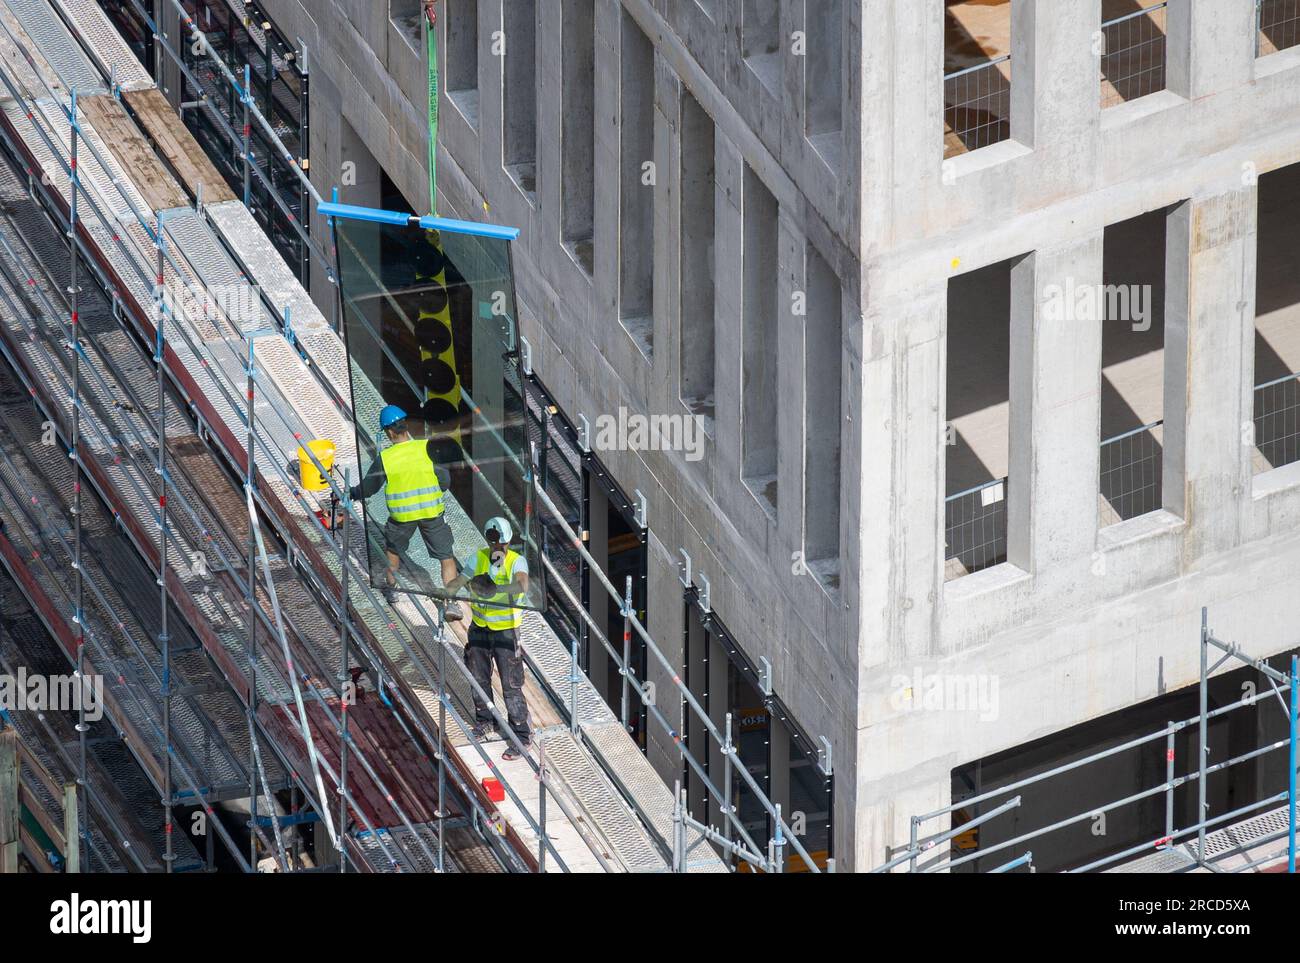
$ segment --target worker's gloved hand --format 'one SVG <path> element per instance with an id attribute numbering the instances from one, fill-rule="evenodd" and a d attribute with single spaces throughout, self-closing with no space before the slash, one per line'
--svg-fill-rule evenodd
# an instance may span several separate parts
<path id="1" fill-rule="evenodd" d="M 474 577 L 469 583 L 472 590 L 475 594 L 482 596 L 486 596 L 495 594 L 498 588 L 495 582 L 486 574 L 482 574 Z"/>

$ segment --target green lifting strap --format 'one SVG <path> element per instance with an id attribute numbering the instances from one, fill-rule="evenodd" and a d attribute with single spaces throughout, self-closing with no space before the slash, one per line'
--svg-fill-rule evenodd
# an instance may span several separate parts
<path id="1" fill-rule="evenodd" d="M 430 213 L 436 216 L 436 164 L 439 90 L 435 17 L 433 4 L 429 3 L 425 8 L 424 26 L 428 60 L 428 79 L 429 145 L 428 156 L 430 195 Z"/>

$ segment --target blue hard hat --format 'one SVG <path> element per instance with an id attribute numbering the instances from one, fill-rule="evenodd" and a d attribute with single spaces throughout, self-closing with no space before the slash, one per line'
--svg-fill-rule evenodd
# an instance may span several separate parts
<path id="1" fill-rule="evenodd" d="M 397 423 L 406 419 L 407 415 L 405 411 L 399 407 L 394 405 L 387 405 L 382 410 L 380 416 L 380 427 L 385 430 Z"/>

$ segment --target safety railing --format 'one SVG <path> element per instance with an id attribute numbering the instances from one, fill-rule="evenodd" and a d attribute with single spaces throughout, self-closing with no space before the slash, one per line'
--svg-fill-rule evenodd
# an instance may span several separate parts
<path id="1" fill-rule="evenodd" d="M 131 247 L 139 241 L 134 235 L 119 229 L 120 215 L 108 213 L 102 209 L 92 193 L 76 191 L 86 205 L 88 213 L 111 237 L 126 266 L 133 270 L 138 281 L 153 288 L 154 279 L 142 266 L 143 250 Z M 315 526 L 318 543 L 336 544 L 332 534 L 324 529 L 315 515 L 313 506 L 307 504 L 293 479 L 283 464 L 276 448 L 267 437 L 257 434 L 249 448 L 250 461 L 257 461 L 253 450 L 260 447 L 269 455 L 257 464 L 273 472 L 294 493 L 307 517 L 307 524 Z M 423 672 L 425 684 L 439 692 L 439 699 L 446 704 L 447 716 L 468 733 L 469 727 L 453 704 L 448 689 L 433 680 L 423 658 L 417 657 L 408 641 L 398 629 L 398 624 L 407 625 L 399 615 L 397 621 L 388 621 L 388 629 L 407 659 Z M 540 825 L 533 821 L 522 801 L 502 775 L 479 741 L 471 737 L 470 743 L 489 770 L 501 780 L 507 794 L 524 815 L 525 820 L 538 835 L 540 851 L 549 855 L 561 869 L 565 868 L 564 862 L 548 836 Z M 114 180 L 112 184 L 124 204 L 144 230 L 149 241 L 159 248 L 160 269 L 165 262 L 179 277 L 184 274 L 168 245 L 159 242 L 165 237 L 151 222 L 144 212 L 137 211 L 133 199 L 120 183 Z M 208 379 L 220 398 L 240 413 L 245 405 L 245 387 L 235 383 L 222 364 L 212 364 L 205 360 L 201 367 L 202 375 Z M 70 165 L 54 142 L 57 133 L 47 128 L 48 121 L 34 105 L 27 105 L 33 127 L 61 168 L 64 183 L 74 182 Z M 169 328 L 169 336 L 176 339 L 198 359 L 209 357 L 216 346 L 196 343 L 184 324 Z M 390 670 L 386 673 L 395 693 L 401 692 L 399 703 L 410 718 L 420 719 L 425 713 L 422 707 L 417 711 L 419 699 L 399 685 L 400 678 Z M 296 437 L 305 437 L 305 427 L 286 411 L 292 411 L 289 405 L 272 403 L 271 413 Z M 495 821 L 493 816 L 479 806 L 476 796 L 465 784 L 459 775 L 452 770 L 451 774 L 463 793 L 475 807 L 477 824 L 488 825 Z M 366 646 L 364 636 L 354 628 L 349 630 L 359 651 L 375 666 L 389 666 L 391 660 Z M 316 587 L 341 619 L 347 620 L 346 610 L 336 604 L 332 593 L 319 577 L 319 573 L 313 573 L 316 578 Z M 356 587 L 377 610 L 381 605 L 367 582 L 357 578 Z M 0 77 L 11 96 L 26 105 L 25 98 L 5 72 L 0 71 Z M 462 661 L 453 656 L 452 671 L 463 675 L 467 685 L 475 685 Z M 441 635 L 440 628 L 421 610 L 425 620 L 423 628 L 437 633 L 435 637 L 449 647 Z M 111 169 L 92 142 L 86 140 L 85 145 L 104 170 Z M 530 763 L 544 784 L 552 782 L 555 777 L 530 759 Z M 93 252 L 86 247 L 84 241 L 78 236 L 78 245 L 88 263 L 93 263 Z M 275 518 L 259 491 L 256 496 L 260 508 Z M 332 481 L 335 496 L 347 500 L 337 483 Z M 563 799 L 558 799 L 558 807 L 574 820 Z M 437 743 L 439 738 L 426 731 L 425 738 Z M 236 464 L 239 460 L 237 452 L 226 452 Z M 347 568 L 355 563 L 348 557 L 340 566 Z M 235 370 L 246 370 L 241 357 Z M 46 91 L 52 100 L 59 100 L 46 85 Z M 498 722 L 502 731 L 508 731 L 502 717 Z M 495 843 L 499 834 L 489 833 L 487 837 Z M 72 115 L 65 105 L 62 112 L 70 119 Z M 273 383 L 259 378 L 257 382 L 266 386 Z M 441 846 L 436 864 L 442 866 Z M 0 28 L 8 34 L 8 28 L 0 21 Z M 42 182 L 42 189 L 52 189 L 49 184 Z M 546 856 L 542 854 L 538 861 L 544 865 Z M 26 55 L 25 49 L 15 41 L 15 45 Z M 222 345 L 226 351 L 234 351 L 230 345 Z M 51 216 L 63 217 L 52 209 Z M 168 497 L 174 497 L 173 490 L 168 489 Z M 439 654 L 438 660 L 440 668 L 444 662 Z M 101 284 L 111 287 L 106 280 L 101 279 Z M 318 461 L 316 467 L 325 473 Z M 288 533 L 280 532 L 281 537 L 287 537 Z M 486 695 L 479 689 L 480 696 Z"/>
<path id="2" fill-rule="evenodd" d="M 1118 812 L 1164 800 L 1164 832 L 1066 869 L 1071 872 L 1095 871 L 1157 851 L 1170 850 L 1186 842 L 1187 868 L 1199 866 L 1211 870 L 1228 855 L 1240 855 L 1242 846 L 1215 854 L 1206 845 L 1207 832 L 1284 802 L 1288 808 L 1287 830 L 1249 840 L 1254 849 L 1285 839 L 1288 846 L 1279 852 L 1249 861 L 1252 867 L 1287 857 L 1289 872 L 1295 872 L 1296 811 L 1297 711 L 1300 700 L 1296 656 L 1289 658 L 1289 673 L 1246 655 L 1236 643 L 1224 643 L 1211 633 L 1205 609 L 1201 610 L 1199 714 L 1100 751 L 911 818 L 908 843 L 895 849 L 873 872 L 888 872 L 906 865 L 908 872 L 942 872 L 965 866 L 972 868 L 998 853 L 1020 853 L 1033 840 L 1042 863 L 1043 840 L 1068 829 L 1114 817 Z M 1016 812 L 1020 825 L 1035 819 L 1026 809 L 1026 792 L 1066 773 L 1082 773 L 1095 764 L 1145 750 L 1164 762 L 1164 779 L 1116 800 L 1105 801 L 1029 831 L 963 851 L 951 844 L 1009 812 Z M 1288 750 L 1288 789 L 1211 817 L 1207 794 L 1209 777 L 1284 749 Z M 1219 761 L 1210 762 L 1209 723 L 1241 709 L 1265 708 L 1276 704 L 1288 718 L 1289 736 Z M 1256 693 L 1252 687 L 1240 700 L 1213 709 L 1209 708 L 1209 677 L 1222 666 L 1233 661 L 1260 671 L 1271 691 Z M 1182 828 L 1175 828 L 1175 791 L 1195 789 L 1197 820 Z M 1195 745 L 1184 756 L 1184 772 L 1178 773 L 1177 735 L 1195 731 Z M 926 834 L 926 824 L 947 821 L 950 828 Z M 1211 649 L 1223 654 L 1212 666 L 1209 661 Z M 1004 871 L 1015 864 L 1009 862 L 988 871 Z M 1135 771 L 1146 772 L 1148 767 L 1135 765 Z"/>
<path id="3" fill-rule="evenodd" d="M 1117 435 L 1100 442 L 1099 492 L 1116 516 L 1112 522 L 1134 518 L 1162 507 L 1162 420 Z"/>
<path id="4" fill-rule="evenodd" d="M 1108 108 L 1165 89 L 1166 83 L 1166 38 L 1167 2 L 1162 2 L 1101 23 L 1101 107 Z"/>
<path id="5" fill-rule="evenodd" d="M 1256 0 L 1256 57 L 1262 56 L 1291 48 L 1300 44 L 1300 0 Z"/>
<path id="6" fill-rule="evenodd" d="M 1010 135 L 1010 112 L 1011 72 L 1010 55 L 1005 55 L 987 62 L 944 74 L 945 158 L 991 145 L 1007 139 Z"/>
<path id="7" fill-rule="evenodd" d="M 737 857 L 767 869 L 774 869 L 784 865 L 784 854 L 787 848 L 793 851 L 812 872 L 820 871 L 791 829 L 788 822 L 781 816 L 779 807 L 775 806 L 759 788 L 749 773 L 742 767 L 738 767 L 738 780 L 747 783 L 772 820 L 772 825 L 776 828 L 775 851 L 770 843 L 766 846 L 756 843 L 748 834 L 731 807 L 724 804 L 722 808 L 733 826 L 737 841 L 731 845 Z M 604 646 L 615 663 L 632 682 L 632 689 L 645 701 L 646 693 L 653 690 L 645 685 L 645 680 L 639 679 L 632 668 L 623 664 L 620 652 L 603 634 L 596 632 L 592 636 Z M 238 397 L 238 388 L 222 378 L 221 365 L 204 364 L 203 376 L 213 381 L 219 396 Z M 309 450 L 308 454 L 329 483 L 332 491 L 359 525 L 363 521 L 359 512 L 347 499 L 345 493 L 316 460 Z M 675 672 L 670 661 L 660 651 L 639 621 L 633 616 L 630 620 L 632 629 L 647 642 L 651 652 L 669 673 Z M 440 625 L 432 620 L 423 606 L 415 606 L 416 611 L 425 621 L 425 627 L 443 644 L 439 648 L 440 659 L 442 649 L 451 650 L 451 644 L 442 637 Z M 307 511 L 307 524 L 318 531 L 319 540 L 329 543 L 333 537 L 324 528 L 298 492 L 296 496 Z M 701 714 L 704 727 L 725 754 L 732 752 L 729 739 L 725 739 L 709 719 Z M 258 462 L 281 476 L 296 493 L 297 486 L 276 457 L 272 457 Z M 720 791 L 710 782 L 697 761 L 678 743 L 679 749 L 688 763 L 703 777 L 707 788 L 717 798 L 722 799 Z M 676 726 L 652 704 L 648 704 L 647 709 L 670 736 L 676 740 Z M 562 866 L 562 862 L 539 825 L 533 824 L 531 828 L 538 831 L 541 848 L 546 851 Z M 199 346 L 190 341 L 182 328 L 178 334 L 199 359 L 214 349 L 211 345 Z M 555 778 L 548 769 L 542 767 L 526 753 L 527 760 L 544 784 L 550 784 Z M 365 591 L 378 609 L 379 603 L 363 573 L 359 570 L 355 573 L 359 591 Z M 585 554 L 585 548 L 567 526 L 562 518 L 557 518 L 567 537 L 574 537 L 576 550 L 584 554 L 589 565 L 595 565 L 594 560 Z M 684 704 L 683 710 L 702 714 L 702 710 L 691 694 L 683 690 L 682 697 Z M 399 644 L 405 648 L 417 668 L 423 668 L 424 662 L 411 654 L 406 641 L 396 630 L 396 624 L 390 623 L 389 627 L 398 637 Z M 255 110 L 250 110 L 251 119 L 262 126 L 274 142 L 279 142 L 265 119 Z M 465 684 L 477 688 L 476 683 L 470 678 L 461 661 L 452 651 L 454 671 L 459 670 L 465 675 Z M 622 602 L 621 592 L 601 576 L 600 580 L 615 601 Z M 474 747 L 494 774 L 500 776 L 495 765 L 475 741 Z M 518 800 L 506 779 L 501 778 L 507 792 L 532 823 L 527 810 Z M 542 505 L 558 517 L 559 513 L 543 492 L 538 492 Z M 509 739 L 514 739 L 502 717 L 498 722 L 498 729 Z M 265 447 L 268 454 L 274 451 L 267 440 L 259 435 L 257 448 Z M 311 252 L 325 264 L 328 260 L 313 242 Z M 440 696 L 439 702 L 444 704 L 449 712 L 455 712 L 451 700 Z M 567 808 L 562 794 L 556 793 L 551 797 L 557 800 L 561 809 Z M 272 405 L 272 416 L 279 418 L 286 417 L 277 405 Z M 306 180 L 305 176 L 300 170 L 298 174 L 319 201 L 319 196 Z M 126 253 L 126 248 L 121 239 L 115 236 L 114 241 Z M 433 690 L 439 688 L 431 677 L 425 680 Z M 344 564 L 350 571 L 355 561 L 349 557 Z M 106 224 L 104 212 L 96 210 L 96 215 Z M 207 42 L 201 37 L 197 37 L 196 42 L 202 45 Z M 566 815 L 577 824 L 572 814 L 566 810 Z M 399 615 L 398 622 L 405 625 L 405 619 Z M 484 430 L 495 431 L 495 427 L 488 425 Z M 167 252 L 168 264 L 173 256 Z M 344 412 L 345 417 L 351 417 L 351 412 Z M 493 705 L 491 699 L 487 698 L 488 705 Z M 402 372 L 409 382 L 409 374 Z M 629 800 L 630 804 L 635 805 L 635 800 Z M 493 706 L 494 716 L 498 712 Z M 135 261 L 129 254 L 128 260 Z M 11 91 L 16 97 L 18 92 Z M 170 0 L 175 5 L 177 0 Z"/>
<path id="8" fill-rule="evenodd" d="M 1007 506 L 1006 497 L 1008 478 L 989 481 L 944 498 L 945 578 L 951 579 L 1005 562 L 1007 553 Z"/>
<path id="9" fill-rule="evenodd" d="M 147 505 L 153 502 L 153 493 L 138 478 L 152 473 L 152 466 L 143 454 L 158 445 L 158 439 L 141 434 L 142 426 L 135 418 L 123 419 L 127 436 L 134 443 L 126 447 L 115 462 L 135 496 Z M 101 354 L 94 340 L 84 337 L 85 361 L 80 367 L 87 379 L 87 385 L 117 397 L 124 393 L 130 411 L 146 411 L 149 403 L 133 393 L 128 381 L 120 377 L 112 363 Z M 9 261 L 0 260 L 0 269 L 11 286 L 15 285 L 35 295 L 46 323 L 62 327 L 61 319 L 68 314 L 50 302 L 39 284 L 24 286 L 10 274 L 9 262 L 19 265 L 18 254 L 1 233 L 0 249 Z M 193 529 L 202 529 L 205 523 L 183 489 L 175 487 L 169 475 L 164 473 L 164 491 L 175 512 L 190 523 Z M 247 596 L 247 588 L 238 570 L 239 562 L 225 555 L 219 540 L 206 539 L 203 543 L 205 551 L 214 553 L 214 570 L 226 573 L 241 595 Z M 179 526 L 166 525 L 160 513 L 155 512 L 150 520 L 165 535 L 163 542 L 171 545 L 181 558 L 190 558 L 192 546 L 181 540 Z M 307 651 L 308 662 L 315 671 L 302 677 L 303 684 L 309 686 L 315 702 L 333 722 L 330 708 L 311 678 L 327 678 L 328 668 L 311 659 L 312 652 Z M 258 658 L 256 664 L 264 674 L 269 671 L 274 680 L 269 687 L 298 688 L 298 677 L 280 670 L 273 660 Z M 91 438 L 105 450 L 123 438 L 106 433 L 106 429 L 97 422 L 87 420 L 86 424 Z M 354 809 L 357 823 L 368 832 L 375 831 L 362 810 L 357 809 L 351 793 L 344 782 L 337 791 L 347 806 Z M 354 758 L 381 791 L 388 795 L 381 777 L 373 768 L 361 750 L 353 748 Z M 282 627 L 272 624 L 260 606 L 254 609 L 263 631 L 272 636 L 283 635 Z M 249 769 L 249 779 L 260 778 L 262 795 L 270 796 L 260 758 Z M 431 864 L 435 857 L 406 820 L 406 826 L 417 845 L 424 849 L 423 855 Z M 145 680 L 143 691 L 157 690 L 167 692 L 160 676 L 154 674 L 150 680 Z M 399 861 L 380 839 L 380 847 L 394 865 L 401 865 Z M 3 296 L 14 317 L 25 317 L 19 307 Z M 63 382 L 58 386 L 71 398 L 76 395 L 73 385 Z M 258 675 L 251 661 L 248 666 L 248 677 L 251 686 Z M 126 621 L 114 613 L 113 621 L 123 632 Z M 399 803 L 393 803 L 394 812 L 405 822 L 406 818 Z M 284 867 L 283 848 L 278 845 L 271 851 L 278 852 L 280 864 Z M 250 799 L 258 793 L 258 788 L 250 782 Z M 115 379 L 111 388 L 104 372 Z M 72 333 L 63 328 L 64 337 L 70 338 Z M 136 651 L 144 660 L 144 654 L 137 644 Z M 100 595 L 96 595 L 103 605 L 109 605 Z M 295 720 L 288 718 L 288 722 L 293 728 Z M 310 746 L 310 734 L 304 736 Z M 252 742 L 256 752 L 256 736 Z M 32 338 L 36 331 L 34 319 Z M 163 423 L 158 418 L 153 424 Z"/>
<path id="10" fill-rule="evenodd" d="M 304 287 L 310 283 L 310 261 L 314 254 L 326 267 L 326 278 L 332 278 L 332 267 L 310 234 L 309 212 L 311 203 L 322 201 L 306 174 L 309 142 L 307 53 L 304 47 L 290 60 L 291 50 L 276 56 L 272 39 L 269 54 L 250 40 L 242 26 L 243 42 L 231 41 L 235 28 L 186 6 L 179 0 L 165 0 L 178 14 L 186 38 L 178 50 L 154 20 L 153 13 L 138 0 L 123 0 L 135 19 L 151 29 L 156 56 L 169 60 L 181 74 L 183 87 L 194 92 L 196 100 L 186 102 L 181 116 L 211 159 L 259 221 Z M 259 65 L 233 62 L 244 52 Z M 214 6 L 204 3 L 203 12 Z"/>
<path id="11" fill-rule="evenodd" d="M 754 841 L 729 799 L 710 779 L 702 765 L 681 741 L 677 722 L 669 720 L 653 700 L 654 687 L 641 677 L 620 648 L 616 648 L 548 557 L 543 555 L 540 559 L 552 585 L 559 588 L 570 609 L 578 614 L 590 630 L 589 641 L 602 645 L 628 687 L 639 696 L 650 720 L 658 724 L 676 745 L 685 763 L 699 776 L 707 792 L 718 801 L 735 839 L 725 847 L 728 854 L 766 871 L 777 871 L 785 864 L 785 851 L 788 846 L 811 872 L 821 871 L 783 818 L 779 806 L 772 803 L 745 767 L 736 767 L 741 781 L 747 784 L 776 829 L 774 837 L 765 847 Z M 725 738 L 694 696 L 680 679 L 680 672 L 664 654 L 634 613 L 628 610 L 622 590 L 614 586 L 565 517 L 563 511 L 539 485 L 530 488 L 555 527 L 582 557 L 589 572 L 619 606 L 629 633 L 634 631 L 671 679 L 681 698 L 680 712 L 694 714 L 730 764 L 736 751 L 729 733 Z M 482 432 L 494 438 L 507 460 L 512 461 L 523 477 L 532 479 L 537 466 L 522 463 L 516 449 L 502 438 L 498 428 L 471 402 L 471 411 Z M 368 320 L 359 316 L 358 320 L 376 341 L 396 375 L 414 390 L 417 382 L 397 355 L 384 346 Z M 522 533 L 530 530 L 501 495 L 490 486 L 484 488 L 500 510 Z M 382 291 L 387 310 L 413 328 L 405 307 L 374 278 L 375 285 Z M 578 675 L 576 638 L 571 645 L 574 678 Z M 580 735 L 576 714 L 571 720 L 575 736 Z M 642 822 L 653 832 L 652 823 L 643 815 Z M 466 453 L 466 463 L 473 467 L 473 459 Z M 578 701 L 571 695 L 569 704 L 576 707 Z M 336 242 L 349 243 L 345 236 Z"/>
<path id="12" fill-rule="evenodd" d="M 1253 394 L 1253 426 L 1255 447 L 1269 468 L 1277 468 L 1300 460 L 1300 374 L 1289 374 L 1280 378 L 1255 386 Z"/>
<path id="13" fill-rule="evenodd" d="M 116 812 L 93 786 L 83 786 L 88 811 L 92 809 L 99 833 L 83 831 L 78 812 L 75 783 L 68 783 L 62 796 L 64 807 L 65 840 L 84 840 L 87 854 L 86 866 L 93 871 L 96 859 L 102 869 L 110 866 L 109 857 L 100 849 L 104 845 L 110 846 L 125 863 L 142 873 L 148 871 L 139 851 L 131 842 Z M 38 743 L 48 750 L 61 774 L 73 774 L 78 770 L 64 742 L 55 731 L 46 713 L 29 713 L 20 722 L 40 731 L 23 733 L 18 725 L 19 721 L 0 708 L 0 720 L 6 719 L 19 730 L 19 739 L 28 738 L 32 745 Z M 72 845 L 65 849 L 66 872 L 77 872 L 80 868 L 81 845 Z M 17 666 L 10 662 L 0 646 L 0 672 L 12 678 L 17 677 Z M 0 623 L 0 642 L 4 641 L 7 634 L 5 626 Z"/>

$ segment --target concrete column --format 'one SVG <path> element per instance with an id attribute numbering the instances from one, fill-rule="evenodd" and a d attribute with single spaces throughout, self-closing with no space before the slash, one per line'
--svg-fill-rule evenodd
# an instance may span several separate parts
<path id="1" fill-rule="evenodd" d="M 1220 0 L 1170 0 L 1167 15 L 1167 57 L 1166 88 L 1172 92 L 1189 99 L 1197 99 L 1248 83 L 1253 79 L 1256 44 L 1256 18 L 1253 4 L 1244 3 L 1229 12 Z"/>
<path id="2" fill-rule="evenodd" d="M 1094 137 L 1099 124 L 1100 104 L 1098 63 L 1094 45 L 1100 22 L 1100 3 L 1061 3 L 1056 0 L 1012 0 L 1011 138 L 1036 150 L 1056 144 L 1070 144 L 1074 148 L 1062 157 L 1068 168 L 1055 172 L 1060 183 L 1073 183 L 1071 172 L 1077 163 L 1091 163 L 1091 151 L 1082 148 Z"/>
<path id="3" fill-rule="evenodd" d="M 925 658 L 939 641 L 934 626 L 941 591 L 944 472 L 945 346 L 943 335 L 947 310 L 946 277 L 931 286 L 870 307 L 863 343 L 873 346 L 863 365 L 861 516 L 854 534 L 861 539 L 861 559 L 889 560 L 869 564 L 863 569 L 859 679 L 868 668 L 891 660 Z M 870 691 L 859 687 L 859 721 Z"/>
<path id="4" fill-rule="evenodd" d="M 1165 507 L 1187 519 L 1189 529 L 1184 551 L 1188 561 L 1237 545 L 1250 490 L 1252 469 L 1248 429 L 1252 422 L 1253 332 L 1255 297 L 1258 190 L 1253 184 L 1190 200 L 1172 209 L 1167 222 L 1164 483 Z"/>
<path id="5" fill-rule="evenodd" d="M 558 0 L 547 0 L 538 4 L 535 40 L 536 74 L 540 93 L 536 108 L 536 177 L 537 211 L 535 219 L 548 246 L 563 240 L 562 205 L 566 179 L 562 119 L 568 94 L 563 64 L 565 48 L 565 10 Z M 593 88 L 588 82 L 583 84 L 588 112 Z M 584 52 L 588 63 L 594 46 L 589 41 Z M 588 158 L 592 140 L 589 135 L 585 141 Z"/>
<path id="6" fill-rule="evenodd" d="M 743 374 L 743 211 L 744 161 L 735 143 L 719 127 L 715 142 L 715 250 L 716 254 L 715 293 L 715 365 L 716 429 L 714 494 L 724 512 L 733 519 L 741 516 L 747 508 L 748 497 L 739 481 L 741 474 L 741 405 Z"/>
<path id="7" fill-rule="evenodd" d="M 382 189 L 382 171 L 379 163 L 365 142 L 345 118 L 340 118 L 341 147 L 340 154 L 341 177 L 340 200 L 348 204 L 376 208 L 381 205 Z"/>
<path id="8" fill-rule="evenodd" d="M 897 3 L 892 0 L 862 0 L 864 23 L 893 25 L 888 40 L 894 55 L 888 57 L 867 55 L 864 59 L 862 126 L 859 133 L 864 170 L 879 172 L 880 176 L 862 178 L 864 192 L 863 217 L 869 229 L 883 230 L 889 218 L 887 196 L 904 189 L 922 196 L 936 192 L 940 184 L 943 150 L 943 80 L 944 12 L 941 3 Z"/>
<path id="9" fill-rule="evenodd" d="M 500 38 L 504 36 L 505 27 L 501 3 L 479 2 L 477 6 L 478 18 L 478 70 L 479 86 L 478 109 L 480 147 L 485 193 L 492 193 L 497 186 L 508 187 L 512 184 L 504 170 L 506 57 L 501 55 Z M 499 196 L 507 196 L 503 189 Z"/>
<path id="10" fill-rule="evenodd" d="M 778 271 L 776 326 L 776 343 L 771 346 L 777 368 L 776 381 L 778 507 L 777 511 L 778 543 L 774 548 L 774 565 L 790 564 L 793 552 L 802 550 L 805 482 L 805 464 L 803 456 L 808 429 L 805 423 L 805 369 L 808 289 L 804 252 L 807 242 L 787 211 L 782 210 L 778 218 L 779 235 L 777 249 Z M 803 312 L 796 315 L 796 305 Z"/>
<path id="11" fill-rule="evenodd" d="M 620 143 L 618 119 L 620 111 L 619 77 L 621 21 L 621 8 L 617 0 L 595 0 L 595 111 L 593 247 L 594 289 L 592 300 L 592 341 L 609 358 L 615 339 L 624 337 L 616 322 L 618 308 L 620 210 Z"/>
<path id="12" fill-rule="evenodd" d="M 1101 299 L 1103 235 L 1100 230 L 1076 242 L 1024 256 L 1012 267 L 1011 303 L 1010 438 L 1008 493 L 1008 561 L 1031 573 L 1093 552 L 1097 527 L 1101 347 L 1102 343 Z"/>
<path id="13" fill-rule="evenodd" d="M 835 847 L 840 871 L 866 872 L 884 863 L 891 847 L 897 853 L 906 849 L 909 839 L 910 817 L 933 812 L 949 805 L 951 801 L 951 755 L 931 758 L 915 764 L 910 761 L 938 750 L 922 750 L 918 741 L 901 733 L 897 725 L 881 726 L 873 738 L 861 737 L 857 753 L 856 784 L 857 800 L 852 814 L 854 829 L 851 849 L 838 838 Z M 922 824 L 920 835 L 930 835 L 949 829 L 950 817 L 945 815 Z M 905 743 L 914 748 L 915 754 L 910 756 Z M 894 872 L 906 872 L 905 866 Z M 841 807 L 837 797 L 836 810 Z M 929 859 L 939 854 L 931 852 Z"/>

